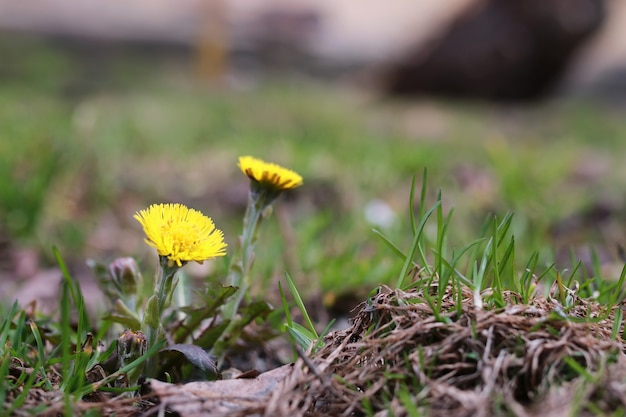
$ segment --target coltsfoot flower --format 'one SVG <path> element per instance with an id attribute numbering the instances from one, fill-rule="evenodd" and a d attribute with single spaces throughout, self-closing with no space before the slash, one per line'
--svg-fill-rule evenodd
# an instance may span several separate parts
<path id="1" fill-rule="evenodd" d="M 249 156 L 240 156 L 238 165 L 244 174 L 245 174 L 252 180 L 257 182 L 262 186 L 272 188 L 278 191 L 292 189 L 302 185 L 303 180 L 301 176 L 295 172 L 273 163 L 268 163 L 256 158 Z"/>
<path id="2" fill-rule="evenodd" d="M 138 211 L 134 217 L 142 226 L 146 235 L 146 243 L 155 248 L 160 256 L 168 258 L 168 265 L 173 266 L 175 262 L 178 267 L 189 261 L 195 261 L 199 263 L 212 258 L 225 255 L 226 244 L 223 240 L 223 231 L 216 229 L 212 220 L 197 210 L 191 209 L 181 204 L 153 204 L 148 209 Z"/>
<path id="3" fill-rule="evenodd" d="M 250 178 L 250 189 L 248 195 L 248 202 L 243 222 L 243 229 L 238 242 L 238 246 L 231 259 L 228 281 L 231 286 L 237 288 L 235 295 L 228 300 L 222 307 L 221 312 L 223 319 L 229 322 L 228 326 L 222 332 L 212 348 L 213 354 L 218 357 L 219 365 L 223 364 L 226 352 L 237 340 L 242 330 L 236 319 L 240 304 L 243 299 L 250 284 L 250 272 L 254 257 L 254 246 L 257 239 L 259 227 L 264 218 L 269 217 L 275 200 L 284 191 L 292 189 L 302 185 L 303 181 L 302 177 L 295 172 L 273 163 L 268 163 L 250 156 L 241 156 L 238 161 L 238 165 L 242 172 Z"/>

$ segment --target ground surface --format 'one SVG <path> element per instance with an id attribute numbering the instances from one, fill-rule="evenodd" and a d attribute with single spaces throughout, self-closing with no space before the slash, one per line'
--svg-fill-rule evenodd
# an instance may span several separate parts
<path id="1" fill-rule="evenodd" d="M 328 336 L 326 346 L 294 368 L 264 402 L 243 405 L 268 415 L 340 414 L 350 409 L 363 416 L 386 409 L 411 416 L 409 404 L 446 406 L 431 412 L 466 416 L 483 409 L 504 415 L 566 415 L 574 410 L 584 415 L 607 413 L 623 408 L 623 352 L 621 324 L 615 320 L 616 308 L 596 323 L 603 307 L 572 293 L 573 307 L 549 284 L 532 303 L 521 303 L 507 292 L 511 306 L 475 310 L 475 295 L 452 291 L 458 302 L 443 309 L 448 320 L 434 320 L 419 290 L 402 293 L 386 290 L 369 300 L 368 293 L 382 284 L 393 286 L 403 263 L 370 229 L 380 230 L 405 252 L 413 239 L 408 214 L 410 181 L 428 168 L 427 206 L 435 202 L 440 188 L 445 212 L 455 208 L 446 243 L 457 250 L 475 239 L 487 215 L 516 212 L 511 227 L 516 246 L 515 270 L 522 274 L 528 258 L 536 251 L 540 267 L 552 265 L 565 276 L 579 258 L 587 276 L 616 281 L 623 265 L 624 226 L 626 135 L 622 109 L 606 103 L 557 99 L 527 107 L 495 107 L 485 103 L 451 102 L 429 99 L 401 103 L 344 85 L 332 86 L 295 75 L 278 80 L 265 73 L 217 87 L 195 78 L 194 55 L 187 50 L 97 49 L 30 38 L 3 38 L 0 89 L 0 152 L 1 241 L 0 286 L 3 310 L 17 297 L 24 308 L 34 299 L 42 313 L 57 314 L 61 274 L 49 248 L 57 245 L 74 278 L 82 284 L 94 326 L 106 307 L 85 260 L 109 261 L 118 256 L 135 255 L 148 278 L 157 263 L 132 215 L 152 202 L 180 201 L 209 213 L 234 245 L 246 201 L 247 183 L 235 165 L 238 155 L 251 154 L 294 168 L 306 178 L 303 188 L 282 199 L 262 235 L 263 243 L 258 248 L 252 294 L 280 305 L 276 284 L 289 270 L 321 330 L 331 319 L 357 314 L 351 327 Z M 198 284 L 223 279 L 227 263 L 213 262 L 187 270 Z M 118 400 L 106 404 L 120 414 L 138 412 L 134 403 Z M 159 401 L 149 397 L 145 407 L 157 413 Z M 572 397 L 593 401 L 585 405 L 570 401 Z M 429 239 L 437 230 L 426 228 Z"/>

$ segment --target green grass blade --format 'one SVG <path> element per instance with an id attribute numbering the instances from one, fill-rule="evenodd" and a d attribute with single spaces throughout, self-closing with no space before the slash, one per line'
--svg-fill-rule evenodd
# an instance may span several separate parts
<path id="1" fill-rule="evenodd" d="M 143 363 L 149 358 L 150 358 L 165 345 L 165 340 L 161 340 L 153 346 L 143 355 L 142 355 L 127 365 L 121 368 L 100 381 L 86 385 L 76 392 L 77 397 L 80 398 L 90 393 L 94 392 L 123 375 L 128 373 Z"/>
<path id="2" fill-rule="evenodd" d="M 587 369 L 570 356 L 565 356 L 563 359 L 567 365 L 575 371 L 578 375 L 582 377 L 588 382 L 594 382 L 595 379 L 593 375 L 587 371 Z"/>
<path id="3" fill-rule="evenodd" d="M 443 207 L 440 203 L 436 210 L 437 214 L 436 222 L 437 228 L 437 233 L 435 246 L 436 250 L 435 254 L 434 269 L 437 277 L 441 280 L 442 276 L 443 262 L 442 264 L 441 259 L 444 255 L 444 245 L 445 227 L 443 215 Z M 439 191 L 437 201 L 441 202 L 441 191 Z M 441 287 L 445 286 L 445 283 L 440 283 L 440 290 L 441 292 Z"/>
<path id="4" fill-rule="evenodd" d="M 17 314 L 19 310 L 19 305 L 16 300 L 9 311 L 4 317 L 2 321 L 2 326 L 0 326 L 0 352 L 2 350 L 9 337 L 9 333 L 13 319 Z"/>
<path id="5" fill-rule="evenodd" d="M 616 309 L 615 317 L 613 321 L 612 332 L 612 340 L 617 340 L 619 335 L 623 320 L 623 311 L 621 308 L 617 308 L 619 309 Z"/>
<path id="6" fill-rule="evenodd" d="M 53 253 L 60 269 L 65 282 L 68 286 L 72 301 L 78 312 L 78 325 L 77 332 L 79 339 L 87 335 L 85 330 L 89 321 L 86 313 L 83 296 L 79 284 L 73 280 L 61 255 L 57 247 L 53 247 Z"/>
<path id="7" fill-rule="evenodd" d="M 456 263 L 454 259 L 450 262 L 448 261 L 444 258 L 442 258 L 442 261 L 451 272 L 456 278 L 460 284 L 464 285 L 469 288 L 472 288 L 472 282 L 465 277 L 456 267 Z"/>
<path id="8" fill-rule="evenodd" d="M 287 327 L 292 327 L 293 322 L 292 319 L 289 307 L 281 282 L 278 282 L 280 296 L 281 298 L 282 304 L 287 322 Z"/>
<path id="9" fill-rule="evenodd" d="M 287 328 L 288 332 L 298 346 L 300 346 L 303 350 L 307 350 L 311 345 L 314 341 L 318 339 L 316 335 L 309 330 L 303 326 L 293 322 L 293 326 Z"/>
<path id="10" fill-rule="evenodd" d="M 402 386 L 398 392 L 398 398 L 405 409 L 408 417 L 422 417 L 422 413 L 420 412 L 418 408 L 415 404 L 415 400 L 411 396 L 410 391 L 406 386 Z"/>
<path id="11" fill-rule="evenodd" d="M 605 314 L 607 318 L 613 308 L 615 306 L 622 291 L 623 285 L 626 278 L 626 265 L 624 265 L 621 272 L 620 277 L 611 294 L 605 310 Z"/>
<path id="12" fill-rule="evenodd" d="M 12 416 L 14 411 L 21 407 L 27 399 L 30 390 L 36 382 L 38 376 L 38 372 L 32 372 L 26 379 L 21 387 L 19 395 L 15 397 L 11 403 L 10 407 L 6 411 L 6 416 Z M 35 365 L 35 370 L 43 367 L 42 361 L 38 361 Z M 66 415 L 72 415 L 70 414 L 66 412 Z"/>
<path id="13" fill-rule="evenodd" d="M 527 262 L 520 278 L 520 290 L 523 304 L 528 304 L 534 290 L 533 283 L 533 278 L 536 267 L 539 259 L 539 255 L 538 251 L 534 251 Z"/>
<path id="14" fill-rule="evenodd" d="M 424 216 L 425 212 L 424 212 L 426 205 L 426 199 L 427 187 L 428 177 L 427 168 L 425 167 L 423 171 L 421 191 L 420 194 L 420 202 L 419 217 L 421 220 Z M 417 232 L 414 226 L 415 226 L 414 221 L 413 223 L 413 229 L 414 233 L 418 233 Z"/>
<path id="15" fill-rule="evenodd" d="M 405 281 L 412 264 L 413 264 L 413 259 L 420 246 L 420 242 L 423 232 L 426 223 L 434 211 L 441 205 L 441 201 L 438 201 L 435 205 L 428 210 L 422 217 L 419 224 L 410 249 L 409 254 L 406 258 L 398 279 L 396 286 L 396 288 L 401 289 L 405 287 Z M 421 250 L 421 256 L 424 263 L 422 266 L 426 268 L 425 256 Z"/>
<path id="16" fill-rule="evenodd" d="M 0 346 L 0 404 L 4 404 L 7 396 L 8 385 L 6 381 L 9 374 L 9 367 L 11 363 L 11 356 L 9 350 L 4 351 L 5 343 Z"/>
<path id="17" fill-rule="evenodd" d="M 319 337 L 316 331 L 312 321 L 308 313 L 300 295 L 294 283 L 289 274 L 286 273 L 286 279 L 297 306 L 302 313 L 305 321 L 310 331 L 314 334 L 316 339 Z"/>
<path id="18" fill-rule="evenodd" d="M 48 390 L 52 390 L 52 385 L 48 378 L 43 365 L 46 362 L 45 357 L 45 346 L 38 328 L 35 322 L 31 320 L 30 327 L 36 342 L 38 355 L 38 360 L 42 365 L 39 369 L 45 385 Z"/>
<path id="19" fill-rule="evenodd" d="M 70 320 L 70 286 L 66 280 L 62 284 L 60 303 L 61 318 L 60 325 L 61 338 L 60 343 L 61 348 L 62 380 L 61 389 L 64 395 L 64 409 L 65 415 L 71 415 L 72 407 L 72 400 L 69 389 L 70 383 L 70 379 L 72 375 L 71 364 L 71 334 L 72 332 Z"/>
<path id="20" fill-rule="evenodd" d="M 409 211 L 410 225 L 413 232 L 415 235 L 416 227 L 416 223 L 414 206 L 415 200 L 415 193 L 416 177 L 413 175 L 412 179 L 410 191 L 409 196 L 409 208 L 408 206 Z M 420 202 L 420 210 L 422 210 L 422 205 Z M 421 186 L 424 187 L 424 182 Z"/>
<path id="21" fill-rule="evenodd" d="M 383 241 L 392 251 L 395 254 L 400 258 L 404 260 L 407 258 L 406 254 L 400 249 L 386 236 L 380 231 L 376 229 L 372 229 L 373 232 L 379 237 L 383 240 Z"/>

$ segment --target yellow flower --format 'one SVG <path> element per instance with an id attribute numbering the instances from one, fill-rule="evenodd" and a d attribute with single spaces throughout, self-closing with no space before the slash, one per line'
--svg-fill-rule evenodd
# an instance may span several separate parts
<path id="1" fill-rule="evenodd" d="M 223 231 L 216 229 L 212 220 L 200 212 L 180 204 L 154 204 L 145 210 L 141 210 L 134 215 L 135 219 L 140 222 L 146 235 L 146 243 L 155 248 L 160 256 L 168 257 L 170 266 L 176 263 L 180 268 L 184 262 L 193 261 L 200 263 L 211 258 L 225 255 L 226 244 L 223 240 Z"/>
<path id="2" fill-rule="evenodd" d="M 267 186 L 279 190 L 286 190 L 295 188 L 301 185 L 303 181 L 300 175 L 293 171 L 272 163 L 268 163 L 250 156 L 240 156 L 238 165 L 244 174 L 245 174 L 251 179 L 259 183 L 263 186 Z"/>

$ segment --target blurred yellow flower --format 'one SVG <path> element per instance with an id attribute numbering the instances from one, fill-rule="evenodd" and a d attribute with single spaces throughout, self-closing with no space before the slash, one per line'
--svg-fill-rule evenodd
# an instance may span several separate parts
<path id="1" fill-rule="evenodd" d="M 190 209 L 181 204 L 153 204 L 148 208 L 137 212 L 134 217 L 142 226 L 146 235 L 146 243 L 155 248 L 160 256 L 167 257 L 170 265 L 177 264 L 180 268 L 184 262 L 193 261 L 200 263 L 211 258 L 225 255 L 226 244 L 223 240 L 223 231 L 216 229 L 212 220 L 197 210 Z"/>
<path id="2" fill-rule="evenodd" d="M 240 156 L 238 165 L 244 174 L 245 174 L 251 179 L 258 182 L 261 186 L 267 186 L 279 190 L 286 190 L 295 188 L 301 185 L 303 181 L 300 175 L 293 171 L 272 163 L 268 163 L 256 158 L 249 156 Z"/>

